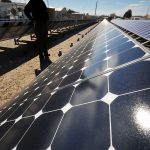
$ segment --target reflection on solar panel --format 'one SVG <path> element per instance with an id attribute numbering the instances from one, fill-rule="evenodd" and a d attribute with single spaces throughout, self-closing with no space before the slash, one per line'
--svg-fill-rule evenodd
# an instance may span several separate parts
<path id="1" fill-rule="evenodd" d="M 116 19 L 118 20 L 112 20 L 112 23 L 116 24 L 116 25 L 125 29 L 139 36 L 144 38 L 145 39 L 149 40 L 150 42 L 150 21 L 146 20 L 148 21 L 136 20 L 122 20 Z"/>
<path id="2" fill-rule="evenodd" d="M 111 150 L 116 149 L 150 149 L 149 135 L 150 123 L 149 124 L 150 112 L 150 77 L 150 64 L 149 53 L 138 45 L 130 40 L 126 35 L 105 20 L 101 23 L 82 41 L 77 45 L 65 56 L 55 64 L 53 64 L 46 69 L 32 84 L 16 97 L 15 102 L 1 110 L 0 115 L 0 149 L 6 149 L 29 150 L 33 149 L 38 150 L 44 149 L 55 150 L 88 150 L 107 149 Z"/>

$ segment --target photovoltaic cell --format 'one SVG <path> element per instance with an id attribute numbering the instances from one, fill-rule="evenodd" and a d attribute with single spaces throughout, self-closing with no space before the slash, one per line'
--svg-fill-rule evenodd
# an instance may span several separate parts
<path id="1" fill-rule="evenodd" d="M 20 105 L 16 111 L 15 110 L 13 114 L 12 112 L 12 115 L 7 119 L 8 121 L 11 120 L 15 120 L 16 119 L 23 114 L 24 111 L 30 106 L 33 101 L 33 99 L 31 99 L 21 104 Z"/>
<path id="2" fill-rule="evenodd" d="M 100 76 L 102 77 L 98 77 L 88 80 L 87 80 L 81 83 L 76 87 L 71 99 L 71 102 L 69 102 L 73 105 L 76 105 L 85 103 L 90 102 L 95 100 L 99 100 L 105 96 L 108 92 L 108 81 L 106 76 Z"/>
<path id="3" fill-rule="evenodd" d="M 51 95 L 52 94 L 44 94 L 36 98 L 32 104 L 24 111 L 23 116 L 24 117 L 31 116 L 36 114 L 45 106 L 46 102 L 50 99 Z"/>
<path id="4" fill-rule="evenodd" d="M 51 143 L 53 137 L 60 121 L 63 114 L 61 111 L 56 111 L 58 112 L 54 112 L 41 115 L 38 119 L 34 121 L 34 122 L 27 133 L 19 144 L 17 148 L 17 149 L 21 150 L 20 149 L 24 150 L 29 149 L 44 149 L 48 148 L 48 147 Z M 31 139 L 35 139 L 33 141 L 29 140 Z"/>
<path id="5" fill-rule="evenodd" d="M 43 109 L 44 112 L 55 110 L 63 108 L 70 100 L 71 97 L 74 90 L 74 87 L 72 86 L 61 90 L 57 92 L 53 95 L 52 96 L 49 100 L 45 107 Z"/>
<path id="6" fill-rule="evenodd" d="M 114 103 L 113 102 L 111 107 L 112 115 L 112 122 L 113 142 L 116 149 L 120 149 L 124 150 L 129 149 L 149 149 L 150 147 L 149 141 L 150 137 L 149 130 L 149 119 L 150 101 L 150 90 L 144 90 L 146 91 L 137 92 L 132 94 L 128 94 L 124 96 L 120 96 L 120 97 L 116 99 Z"/>
<path id="7" fill-rule="evenodd" d="M 99 103 L 94 103 L 90 105 L 86 105 L 77 107 L 71 110 L 65 115 L 61 125 L 59 129 L 55 139 L 52 145 L 52 149 L 59 149 L 63 150 L 70 149 L 74 150 L 78 149 L 82 150 L 101 149 L 108 149 L 110 144 L 109 131 L 109 121 L 108 106 L 101 102 L 97 102 Z M 96 130 L 96 135 L 95 133 Z"/>
<path id="8" fill-rule="evenodd" d="M 33 120 L 33 117 L 28 118 L 24 119 L 21 120 L 11 127 L 11 128 L 2 139 L 0 143 L 1 150 L 2 149 L 13 149 L 19 141 L 20 139 L 26 131 L 31 124 Z"/>
<path id="9" fill-rule="evenodd" d="M 113 72 L 110 76 L 110 91 L 113 93 L 118 94 L 116 95 L 126 93 L 142 89 L 147 88 L 149 87 L 150 83 L 149 77 L 150 73 L 150 62 L 148 61 L 143 61 L 127 67 L 128 68 L 123 68 L 119 70 Z"/>
<path id="10" fill-rule="evenodd" d="M 145 55 L 145 52 L 143 51 L 139 48 L 134 48 L 129 50 L 128 50 L 120 54 L 112 56 L 108 61 L 109 66 L 110 68 L 114 68 L 115 67 L 126 63 L 142 57 Z"/>
<path id="11" fill-rule="evenodd" d="M 141 20 L 122 20 L 116 19 L 118 20 L 112 20 L 112 23 L 116 24 L 116 25 L 125 29 L 140 36 L 141 37 L 146 38 L 144 39 L 150 40 L 150 30 L 149 32 L 150 26 L 150 21 L 148 20 L 143 20 L 145 21 Z"/>
<path id="12" fill-rule="evenodd" d="M 9 121 L 11 122 L 7 122 L 1 126 L 0 127 L 0 139 L 4 136 L 7 131 L 14 125 L 15 121 Z"/>

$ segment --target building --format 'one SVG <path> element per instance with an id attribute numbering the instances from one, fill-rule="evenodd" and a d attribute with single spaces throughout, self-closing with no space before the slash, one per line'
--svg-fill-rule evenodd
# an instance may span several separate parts
<path id="1" fill-rule="evenodd" d="M 64 8 L 55 8 L 55 19 L 58 20 L 67 20 L 68 19 L 67 14 L 67 10 L 64 6 Z"/>
<path id="2" fill-rule="evenodd" d="M 51 20 L 55 20 L 59 21 L 64 20 L 88 20 L 95 19 L 96 16 L 90 16 L 89 14 L 85 14 L 79 13 L 73 10 L 69 9 L 68 9 L 64 7 L 65 8 L 48 8 L 47 10 L 49 15 L 49 19 Z M 1 2 L 0 5 L 0 20 L 14 20 L 23 19 L 27 19 L 26 15 L 24 13 L 24 8 L 26 4 L 22 3 L 18 3 L 10 2 L 12 3 L 5 2 Z"/>
<path id="3" fill-rule="evenodd" d="M 73 10 L 69 9 L 68 9 L 64 7 L 65 8 L 55 8 L 55 19 L 58 20 L 72 20 L 79 19 L 77 20 L 82 19 L 83 14 L 79 14 L 79 13 Z"/>
<path id="4" fill-rule="evenodd" d="M 147 19 L 143 16 L 133 16 L 132 15 L 131 20 L 145 20 Z"/>
<path id="5" fill-rule="evenodd" d="M 150 20 L 150 14 L 148 14 L 147 16 L 146 14 L 146 19 Z"/>
<path id="6" fill-rule="evenodd" d="M 10 20 L 15 19 L 26 19 L 26 17 L 24 13 L 24 10 L 25 4 L 21 3 L 9 3 L 1 2 L 0 5 L 0 19 L 2 20 L 6 20 L 6 19 Z"/>

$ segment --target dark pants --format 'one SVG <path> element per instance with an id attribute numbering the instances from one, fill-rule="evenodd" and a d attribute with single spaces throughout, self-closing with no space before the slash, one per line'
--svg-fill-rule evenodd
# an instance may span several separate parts
<path id="1" fill-rule="evenodd" d="M 38 49 L 39 54 L 48 53 L 47 50 L 47 45 L 48 31 L 48 22 L 46 21 L 44 22 L 35 22 L 34 28 L 35 30 L 35 34 L 37 39 L 37 43 Z"/>

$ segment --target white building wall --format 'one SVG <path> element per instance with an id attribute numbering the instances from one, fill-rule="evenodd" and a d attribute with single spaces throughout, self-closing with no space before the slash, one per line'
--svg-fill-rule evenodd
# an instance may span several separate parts
<path id="1" fill-rule="evenodd" d="M 17 19 L 21 18 L 19 19 L 23 19 L 25 18 L 26 20 L 26 16 L 24 14 L 24 10 L 25 4 L 19 3 L 5 3 L 1 2 L 0 5 L 0 19 Z M 21 11 L 18 11 L 18 8 L 21 8 Z"/>

